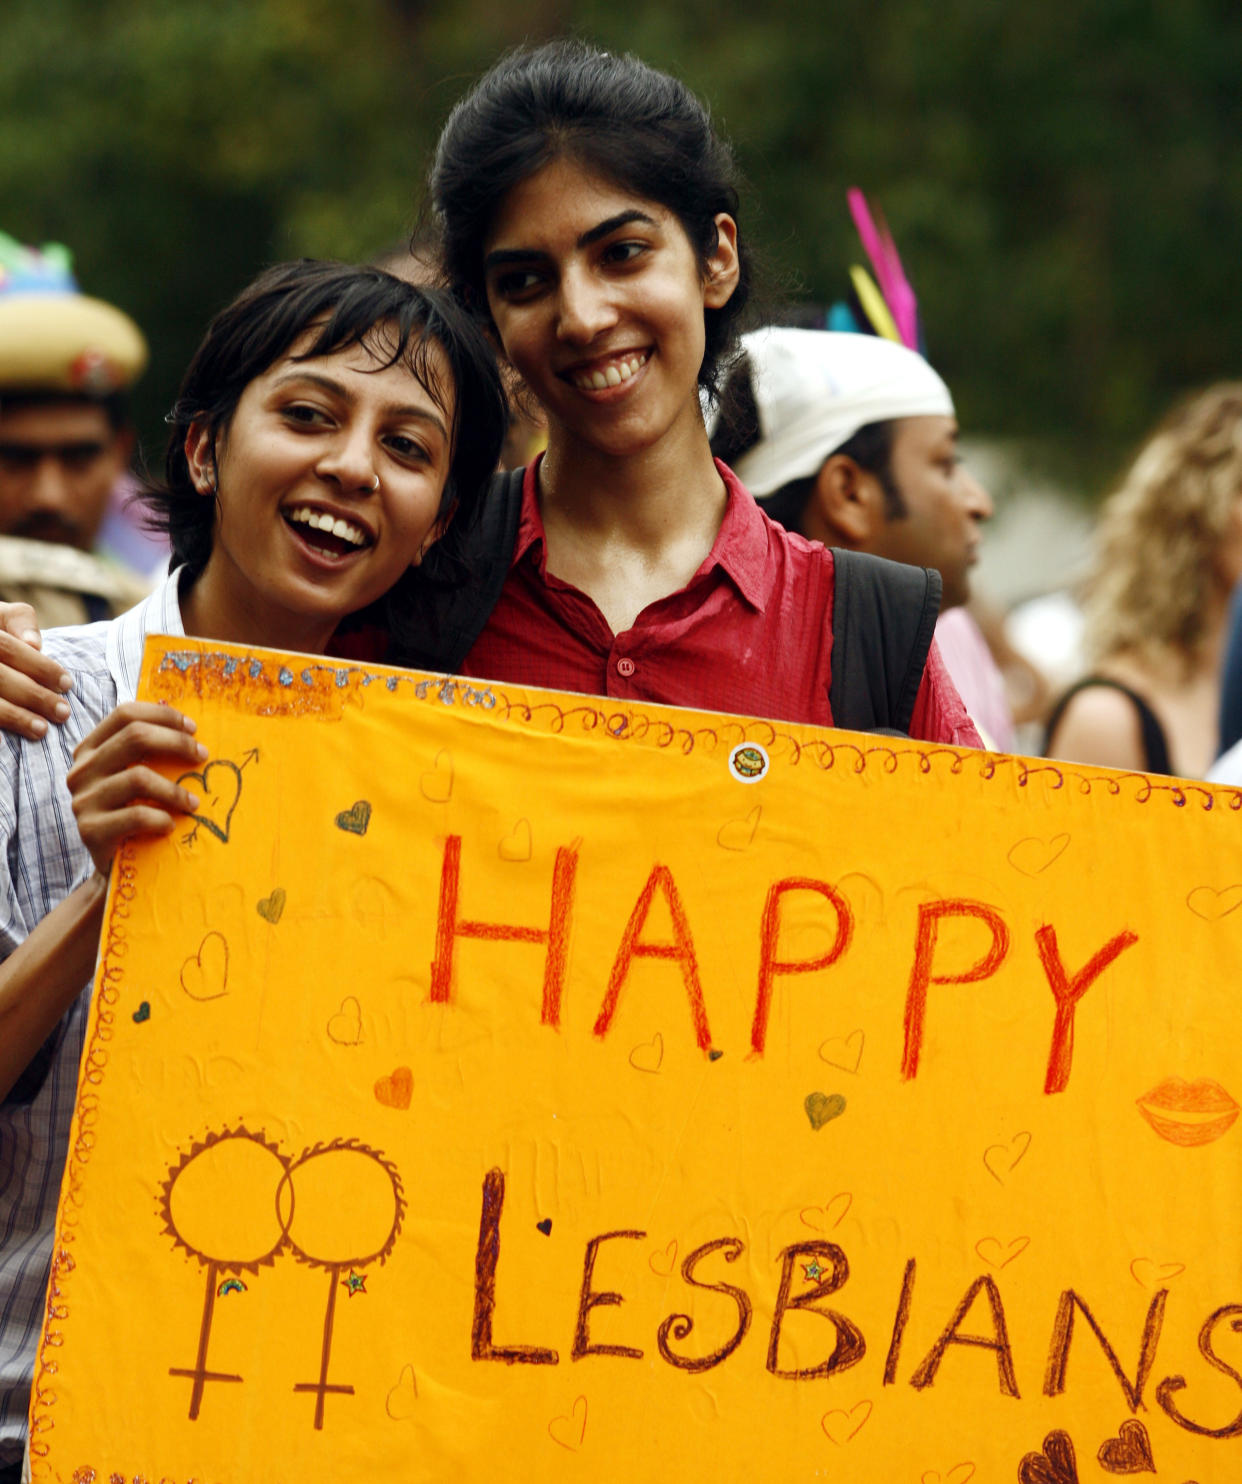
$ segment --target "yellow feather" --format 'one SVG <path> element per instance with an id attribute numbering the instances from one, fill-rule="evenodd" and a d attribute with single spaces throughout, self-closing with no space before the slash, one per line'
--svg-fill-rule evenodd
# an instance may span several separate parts
<path id="1" fill-rule="evenodd" d="M 861 266 L 853 265 L 850 270 L 853 286 L 863 309 L 878 334 L 897 343 L 902 343 L 893 317 L 881 293 L 868 273 Z"/>

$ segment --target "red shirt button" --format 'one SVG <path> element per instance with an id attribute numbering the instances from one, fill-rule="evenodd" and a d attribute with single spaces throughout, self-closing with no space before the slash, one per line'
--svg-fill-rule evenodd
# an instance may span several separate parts
<path id="1" fill-rule="evenodd" d="M 617 672 L 623 677 L 629 678 L 635 671 L 636 666 L 633 660 L 627 657 L 623 657 L 618 660 L 616 666 Z"/>

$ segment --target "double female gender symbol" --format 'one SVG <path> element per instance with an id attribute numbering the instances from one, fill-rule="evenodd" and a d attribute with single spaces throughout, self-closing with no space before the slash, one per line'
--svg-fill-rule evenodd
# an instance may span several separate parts
<path id="1" fill-rule="evenodd" d="M 398 1170 L 380 1151 L 355 1140 L 341 1139 L 315 1145 L 290 1158 L 262 1133 L 239 1127 L 209 1134 L 170 1168 L 162 1189 L 161 1209 L 167 1234 L 206 1269 L 205 1294 L 194 1366 L 170 1368 L 170 1375 L 192 1380 L 189 1419 L 198 1418 L 207 1382 L 240 1383 L 242 1375 L 209 1369 L 208 1354 L 216 1297 L 240 1283 L 238 1275 L 273 1265 L 282 1252 L 330 1274 L 317 1381 L 295 1383 L 294 1391 L 315 1394 L 314 1427 L 322 1430 L 327 1394 L 353 1394 L 353 1385 L 328 1382 L 338 1286 L 347 1287 L 350 1293 L 364 1291 L 362 1268 L 388 1258 L 399 1235 L 406 1205 Z"/>

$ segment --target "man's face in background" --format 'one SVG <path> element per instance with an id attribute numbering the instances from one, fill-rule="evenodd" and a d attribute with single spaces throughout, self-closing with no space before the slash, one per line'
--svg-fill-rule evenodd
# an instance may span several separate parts
<path id="1" fill-rule="evenodd" d="M 132 451 L 132 435 L 128 429 L 115 429 L 102 405 L 83 400 L 18 401 L 6 406 L 0 393 L 0 534 L 41 540 L 91 551 L 112 489 L 125 470 Z"/>
<path id="2" fill-rule="evenodd" d="M 970 569 L 977 559 L 982 524 L 994 513 L 991 498 L 961 463 L 957 448 L 958 426 L 952 417 L 922 416 L 895 420 L 889 474 L 904 507 L 901 515 L 888 519 L 867 549 L 890 559 L 938 569 L 943 579 L 943 609 L 967 602 L 970 591 Z"/>

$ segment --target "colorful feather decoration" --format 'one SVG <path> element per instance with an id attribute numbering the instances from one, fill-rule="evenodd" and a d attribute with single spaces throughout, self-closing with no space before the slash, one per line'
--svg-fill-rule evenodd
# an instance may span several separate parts
<path id="1" fill-rule="evenodd" d="M 916 296 L 906 276 L 898 253 L 882 213 L 877 207 L 873 216 L 863 193 L 857 188 L 851 188 L 847 194 L 848 203 L 861 240 L 873 267 L 880 294 L 889 313 L 886 319 L 896 327 L 896 339 L 912 349 L 921 350 L 921 335 Z M 859 294 L 870 317 L 870 310 L 860 289 Z M 877 333 L 887 334 L 877 323 Z"/>
<path id="2" fill-rule="evenodd" d="M 855 265 L 850 268 L 851 281 L 864 314 L 878 336 L 889 339 L 897 343 L 903 343 L 902 337 L 882 294 L 872 279 L 862 267 Z"/>

